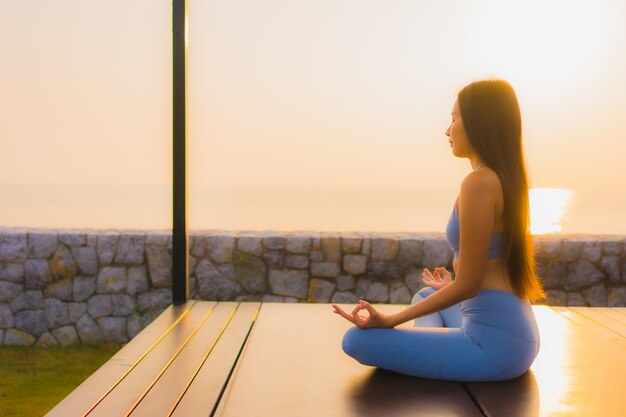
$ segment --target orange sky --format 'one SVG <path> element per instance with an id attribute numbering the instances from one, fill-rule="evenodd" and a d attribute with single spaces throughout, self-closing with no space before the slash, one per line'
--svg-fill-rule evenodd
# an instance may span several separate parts
<path id="1" fill-rule="evenodd" d="M 452 156 L 444 135 L 456 91 L 469 81 L 489 76 L 506 77 L 516 88 L 522 108 L 532 186 L 564 188 L 601 205 L 626 208 L 626 192 L 622 164 L 625 153 L 626 109 L 626 5 L 618 0 L 529 2 L 483 1 L 307 1 L 189 1 L 189 170 L 191 187 L 248 187 L 395 188 L 446 190 L 454 193 L 469 164 Z M 0 140 L 3 157 L 0 166 L 0 185 L 169 185 L 171 170 L 171 64 L 170 3 L 147 0 L 101 2 L 25 0 L 0 3 Z M 610 193 L 600 192 L 600 184 L 609 184 Z"/>

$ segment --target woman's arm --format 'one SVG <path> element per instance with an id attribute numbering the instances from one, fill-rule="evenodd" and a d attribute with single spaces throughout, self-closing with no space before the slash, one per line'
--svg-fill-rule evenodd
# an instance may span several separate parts
<path id="1" fill-rule="evenodd" d="M 486 268 L 490 242 L 493 230 L 495 211 L 495 196 L 488 177 L 489 173 L 475 172 L 468 175 L 462 183 L 458 201 L 459 209 L 460 235 L 460 243 L 459 256 L 455 280 L 446 286 L 440 289 L 423 300 L 400 312 L 386 317 L 392 327 L 413 319 L 442 310 L 473 296 L 479 291 Z"/>
<path id="2" fill-rule="evenodd" d="M 455 280 L 419 302 L 398 313 L 387 315 L 382 314 L 365 301 L 360 301 L 356 308 L 351 313 L 347 313 L 337 306 L 333 306 L 336 312 L 361 328 L 376 327 L 394 327 L 410 320 L 442 310 L 477 294 L 481 286 L 486 269 L 489 247 L 493 230 L 495 211 L 495 195 L 493 184 L 489 178 L 489 173 L 479 171 L 469 174 L 463 182 L 459 196 L 460 247 Z M 358 314 L 362 310 L 367 310 L 370 317 L 363 317 Z"/>

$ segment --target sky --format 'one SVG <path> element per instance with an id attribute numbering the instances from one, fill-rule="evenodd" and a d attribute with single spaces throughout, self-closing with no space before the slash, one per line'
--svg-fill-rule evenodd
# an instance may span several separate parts
<path id="1" fill-rule="evenodd" d="M 188 0 L 188 159 L 191 226 L 226 228 L 280 228 L 291 198 L 298 210 L 308 210 L 327 193 L 337 206 L 319 204 L 339 224 L 366 203 L 373 214 L 349 228 L 367 228 L 377 215 L 375 195 L 391 204 L 397 203 L 434 213 L 435 224 L 446 218 L 462 178 L 470 169 L 468 162 L 452 156 L 444 133 L 450 120 L 450 110 L 458 90 L 471 81 L 494 76 L 508 79 L 516 89 L 522 110 L 525 146 L 532 187 L 571 191 L 567 231 L 626 233 L 626 182 L 623 168 L 626 101 L 626 4 L 616 0 L 576 1 L 384 1 L 380 0 L 306 1 L 281 0 L 213 1 Z M 23 226 L 46 224 L 56 226 L 53 206 L 77 219 L 71 209 L 77 190 L 92 189 L 92 207 L 109 206 L 106 224 L 166 227 L 171 215 L 169 189 L 171 182 L 171 1 L 0 0 L 0 184 L 4 202 L 0 225 Z M 312 221 L 310 215 L 295 217 L 289 228 L 325 228 L 332 223 Z M 146 190 L 143 204 L 132 202 L 132 188 Z M 147 200 L 156 208 L 151 217 L 142 215 Z M 257 204 L 257 217 L 237 206 Z M 414 223 L 387 226 L 391 229 L 425 227 Z M 83 215 L 83 225 L 99 224 L 93 217 Z M 262 218 L 283 211 L 274 221 L 263 223 Z M 236 207 L 240 219 L 227 217 Z M 261 217 L 258 204 L 267 210 Z M 385 230 L 384 222 L 373 228 Z"/>

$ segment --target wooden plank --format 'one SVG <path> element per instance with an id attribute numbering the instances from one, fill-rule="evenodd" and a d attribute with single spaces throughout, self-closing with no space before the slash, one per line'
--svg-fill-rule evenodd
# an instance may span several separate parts
<path id="1" fill-rule="evenodd" d="M 461 385 L 457 383 L 409 377 L 361 365 L 341 351 L 341 339 L 350 324 L 334 314 L 329 304 L 283 304 L 265 303 L 262 307 L 240 360 L 215 414 L 222 417 L 252 415 L 260 417 L 271 416 L 317 417 L 372 416 L 384 415 L 388 417 L 403 416 L 483 416 Z"/>
<path id="2" fill-rule="evenodd" d="M 196 330 L 208 316 L 216 303 L 196 303 L 177 325 L 151 349 L 116 386 L 89 414 L 90 417 L 126 416 L 131 412 L 137 401 L 145 395 L 146 391 L 162 374 L 190 340 Z"/>
<path id="3" fill-rule="evenodd" d="M 261 306 L 261 303 L 241 303 L 234 316 L 212 350 L 205 355 L 205 360 L 186 392 L 171 414 L 172 417 L 186 417 L 207 416 L 211 415 L 228 380 L 255 320 Z M 262 375 L 258 379 L 262 379 L 266 376 Z"/>
<path id="4" fill-rule="evenodd" d="M 483 412 L 486 416 L 498 416 L 517 417 L 538 416 L 541 396 L 535 375 L 531 370 L 522 375 L 521 377 L 506 381 L 488 382 L 469 382 L 464 384 L 468 391 L 480 405 Z"/>
<path id="5" fill-rule="evenodd" d="M 621 323 L 626 325 L 626 310 L 625 308 L 623 312 L 618 309 L 619 308 L 611 307 L 594 307 L 594 309 L 610 317 L 614 320 L 616 320 Z"/>
<path id="6" fill-rule="evenodd" d="M 138 334 L 135 338 L 112 357 L 111 360 L 118 360 L 127 365 L 136 365 L 151 349 L 155 347 L 159 340 L 166 336 L 195 305 L 196 301 L 190 301 L 182 305 L 177 306 L 173 305 L 169 307 L 162 313 L 147 327 Z"/>
<path id="7" fill-rule="evenodd" d="M 241 351 L 238 359 L 233 369 L 225 387 L 224 386 L 220 397 L 217 403 L 214 407 L 212 412 L 210 415 L 211 417 L 220 416 L 223 414 L 225 408 L 225 403 L 227 402 L 223 400 L 229 396 L 233 386 L 236 377 L 242 364 L 242 362 L 245 357 L 245 353 L 248 348 L 250 340 L 252 340 L 254 332 L 254 326 L 253 326 L 250 331 L 248 335 L 247 340 L 243 347 Z M 264 304 L 261 304 L 261 307 L 257 313 L 254 324 L 255 326 L 257 324 L 258 318 Z"/>
<path id="8" fill-rule="evenodd" d="M 541 343 L 540 352 L 529 372 L 516 380 L 494 383 L 466 383 L 465 385 L 479 403 L 487 416 L 549 416 L 553 417 L 570 416 L 595 416 L 622 415 L 626 407 L 626 397 L 622 393 L 626 380 L 626 339 L 610 331 L 608 336 L 600 337 L 586 325 L 582 325 L 547 306 L 533 306 L 539 324 Z"/>
<path id="9" fill-rule="evenodd" d="M 595 333 L 600 336 L 613 338 L 612 337 L 618 336 L 617 334 L 603 326 L 600 326 L 595 322 L 577 313 L 569 307 L 550 307 L 551 310 L 559 314 Z"/>
<path id="10" fill-rule="evenodd" d="M 577 313 L 622 336 L 622 337 L 626 337 L 626 325 L 623 324 L 601 313 L 594 308 L 584 307 L 571 307 L 571 309 Z"/>
<path id="11" fill-rule="evenodd" d="M 611 307 L 611 309 L 620 313 L 626 315 L 626 307 Z"/>
<path id="12" fill-rule="evenodd" d="M 209 354 L 214 345 L 219 339 L 223 331 L 228 325 L 238 306 L 236 302 L 221 303 L 217 304 L 205 321 L 199 327 L 193 337 L 154 385 L 131 413 L 132 417 L 144 417 L 167 416 L 172 408 L 186 390 L 204 360 L 205 356 Z"/>
<path id="13" fill-rule="evenodd" d="M 189 302 L 183 305 L 169 307 L 127 345 L 118 352 L 106 363 L 81 384 L 50 411 L 45 417 L 69 417 L 86 415 L 96 403 L 100 401 L 132 368 L 137 361 L 161 338 L 173 329 L 178 322 L 188 313 L 195 302 Z"/>

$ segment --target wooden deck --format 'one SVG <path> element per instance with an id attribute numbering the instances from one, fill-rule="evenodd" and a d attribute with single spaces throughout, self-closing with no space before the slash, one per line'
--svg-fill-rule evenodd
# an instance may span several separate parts
<path id="1" fill-rule="evenodd" d="M 340 346 L 342 335 L 351 325 L 333 314 L 329 304 L 294 304 L 191 301 L 182 306 L 171 307 L 50 412 L 48 417 L 97 416 L 228 416 L 338 416 L 615 416 L 626 415 L 626 396 L 622 393 L 626 382 L 626 308 L 595 308 L 534 306 L 541 334 L 541 351 L 530 371 L 515 380 L 493 383 L 459 383 L 413 378 L 360 365 L 343 353 Z M 384 310 L 391 311 L 403 306 L 381 306 Z"/>

